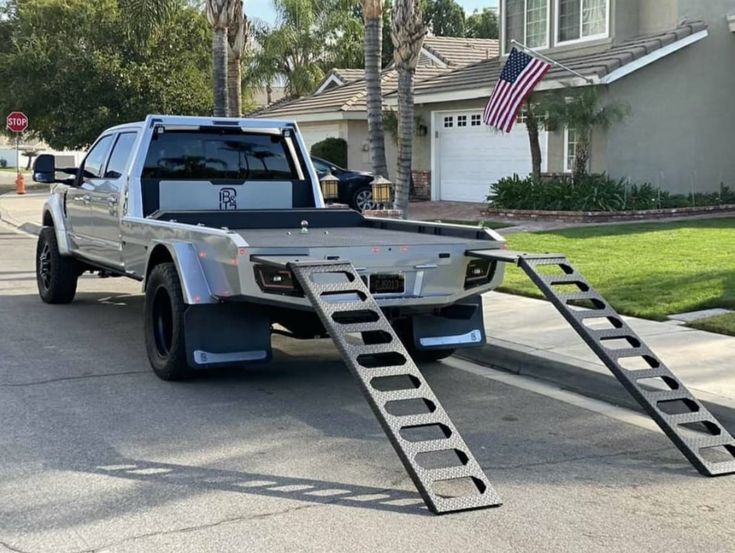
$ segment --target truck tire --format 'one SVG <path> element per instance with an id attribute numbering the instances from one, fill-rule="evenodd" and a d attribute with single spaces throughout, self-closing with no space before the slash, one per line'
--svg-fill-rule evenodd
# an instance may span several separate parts
<path id="1" fill-rule="evenodd" d="M 146 349 L 150 364 L 155 374 L 164 381 L 182 380 L 192 376 L 187 360 L 184 327 L 184 312 L 186 308 L 183 298 L 180 280 L 175 265 L 171 263 L 162 263 L 155 266 L 149 275 L 146 287 L 144 328 Z"/>
<path id="2" fill-rule="evenodd" d="M 74 299 L 77 287 L 77 283 L 80 272 L 76 260 L 68 256 L 62 256 L 59 251 L 54 228 L 45 226 L 41 231 L 37 242 L 36 263 L 36 271 L 38 291 L 43 302 L 50 304 L 68 304 Z"/>

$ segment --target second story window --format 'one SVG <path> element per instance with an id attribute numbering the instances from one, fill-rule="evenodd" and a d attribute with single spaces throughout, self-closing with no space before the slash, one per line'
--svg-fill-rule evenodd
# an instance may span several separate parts
<path id="1" fill-rule="evenodd" d="M 504 0 L 504 25 L 505 53 L 509 52 L 512 46 L 510 41 L 514 39 L 524 44 L 530 48 L 544 48 L 548 46 L 549 22 L 549 0 Z"/>
<path id="2" fill-rule="evenodd" d="M 609 0 L 558 0 L 558 42 L 561 43 L 569 41 L 606 36 L 608 27 Z"/>

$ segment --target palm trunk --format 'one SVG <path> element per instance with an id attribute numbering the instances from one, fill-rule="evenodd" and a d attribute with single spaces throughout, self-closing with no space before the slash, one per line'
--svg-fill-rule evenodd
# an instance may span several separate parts
<path id="1" fill-rule="evenodd" d="M 405 219 L 407 216 L 410 188 L 412 164 L 412 147 L 414 123 L 414 104 L 413 71 L 404 67 L 399 69 L 398 92 L 398 111 L 399 115 L 398 130 L 398 159 L 397 176 L 395 188 L 395 208 L 401 210 Z"/>
<path id="2" fill-rule="evenodd" d="M 228 114 L 228 88 L 227 84 L 228 68 L 228 53 L 227 28 L 215 28 L 213 35 L 213 73 L 214 95 L 214 115 L 218 117 L 226 117 Z"/>
<path id="3" fill-rule="evenodd" d="M 242 113 L 242 88 L 241 61 L 239 57 L 230 55 L 228 59 L 228 76 L 227 83 L 229 116 L 234 117 L 240 117 Z"/>
<path id="4" fill-rule="evenodd" d="M 542 157 L 539 136 L 539 128 L 538 121 L 533 110 L 533 105 L 529 101 L 527 104 L 527 118 L 526 123 L 529 140 L 530 149 L 532 164 L 532 176 L 536 179 L 540 179 L 541 173 Z"/>
<path id="5" fill-rule="evenodd" d="M 574 168 L 574 178 L 576 182 L 587 176 L 590 156 L 590 140 L 588 135 L 580 133 L 580 137 L 577 143 L 576 148 Z"/>
<path id="6" fill-rule="evenodd" d="M 365 24 L 365 67 L 367 111 L 371 167 L 374 175 L 388 178 L 388 171 L 385 148 L 385 134 L 383 124 L 382 95 L 381 84 L 382 22 L 382 15 L 378 13 L 378 17 L 366 17 Z"/>

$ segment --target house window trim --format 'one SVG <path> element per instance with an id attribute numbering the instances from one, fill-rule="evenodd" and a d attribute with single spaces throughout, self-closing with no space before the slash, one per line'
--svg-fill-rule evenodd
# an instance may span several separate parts
<path id="1" fill-rule="evenodd" d="M 611 13 L 612 5 L 612 0 L 606 0 L 607 12 L 605 32 L 583 37 L 581 36 L 583 24 L 581 10 L 580 13 L 580 38 L 562 41 L 559 39 L 561 30 L 560 25 L 560 0 L 554 0 L 555 26 L 555 46 L 561 46 L 574 45 L 582 43 L 590 42 L 610 38 Z M 580 11 L 582 8 L 580 3 L 580 5 Z"/>
<path id="2" fill-rule="evenodd" d="M 500 24 L 500 39 L 501 55 L 508 55 L 509 53 L 505 46 L 506 40 L 506 26 L 505 22 L 507 13 L 506 6 L 507 0 L 500 0 L 501 19 Z M 552 0 L 547 0 L 547 12 L 546 41 L 544 45 L 536 47 L 530 48 L 529 49 L 534 51 L 539 50 L 548 50 L 551 46 L 551 36 L 552 32 L 551 21 L 552 14 L 551 12 Z M 524 21 L 523 30 L 524 34 L 522 42 L 525 44 L 526 40 L 527 24 L 527 0 L 524 0 Z"/>

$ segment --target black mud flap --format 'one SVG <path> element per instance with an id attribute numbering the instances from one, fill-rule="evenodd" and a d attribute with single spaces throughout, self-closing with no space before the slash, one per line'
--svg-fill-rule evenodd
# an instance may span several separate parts
<path id="1" fill-rule="evenodd" d="M 211 305 L 190 306 L 185 313 L 185 333 L 187 348 L 187 358 L 191 368 L 200 369 L 240 366 L 247 364 L 269 362 L 272 357 L 270 338 L 271 334 L 271 322 L 266 312 L 262 307 L 245 303 L 224 303 Z"/>
<path id="2" fill-rule="evenodd" d="M 486 339 L 482 303 L 482 297 L 478 295 L 466 299 L 431 314 L 413 315 L 413 338 L 416 349 L 423 350 L 478 347 L 485 344 Z"/>

